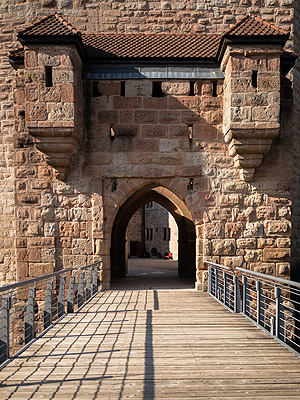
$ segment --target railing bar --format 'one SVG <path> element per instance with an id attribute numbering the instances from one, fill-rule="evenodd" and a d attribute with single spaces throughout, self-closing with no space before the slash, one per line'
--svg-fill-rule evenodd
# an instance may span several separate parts
<path id="1" fill-rule="evenodd" d="M 259 277 L 263 278 L 269 281 L 273 281 L 278 282 L 284 285 L 291 286 L 293 286 L 300 289 L 300 283 L 294 281 L 290 281 L 286 279 L 275 277 L 253 271 L 250 271 L 240 267 L 236 267 L 236 270 L 246 273 L 251 276 L 253 275 Z"/>
<path id="2" fill-rule="evenodd" d="M 44 280 L 49 279 L 73 270 L 73 268 L 67 268 L 50 274 L 35 278 L 29 280 L 23 281 L 13 284 L 4 286 L 0 288 L 0 293 L 5 292 L 3 291 L 14 289 L 18 287 L 22 287 L 27 285 L 31 285 L 37 282 Z"/>

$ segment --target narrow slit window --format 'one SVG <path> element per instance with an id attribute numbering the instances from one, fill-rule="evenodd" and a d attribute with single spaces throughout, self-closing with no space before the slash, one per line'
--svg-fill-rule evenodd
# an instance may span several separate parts
<path id="1" fill-rule="evenodd" d="M 125 97 L 125 84 L 126 82 L 125 81 L 121 81 L 121 91 L 120 95 L 124 97 Z"/>
<path id="2" fill-rule="evenodd" d="M 213 92 L 212 96 L 215 97 L 217 97 L 217 82 L 213 82 Z"/>
<path id="3" fill-rule="evenodd" d="M 195 96 L 195 91 L 194 89 L 195 85 L 195 81 L 190 81 L 190 91 L 189 96 Z"/>
<path id="4" fill-rule="evenodd" d="M 257 88 L 257 82 L 258 72 L 256 71 L 252 71 L 252 86 L 255 88 Z"/>
<path id="5" fill-rule="evenodd" d="M 101 96 L 101 92 L 100 92 L 98 87 L 98 83 L 99 82 L 95 81 L 93 83 L 93 97 L 97 97 Z"/>
<path id="6" fill-rule="evenodd" d="M 162 82 L 160 81 L 153 81 L 152 84 L 152 97 L 164 97 L 164 94 L 162 90 Z"/>
<path id="7" fill-rule="evenodd" d="M 46 87 L 52 87 L 53 85 L 53 81 L 52 66 L 45 66 L 45 83 Z"/>

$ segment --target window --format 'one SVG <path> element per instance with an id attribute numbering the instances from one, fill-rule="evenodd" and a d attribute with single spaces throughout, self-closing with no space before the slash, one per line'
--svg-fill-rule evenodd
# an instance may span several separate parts
<path id="1" fill-rule="evenodd" d="M 194 85 L 195 87 L 195 81 L 190 81 L 190 91 L 189 96 L 194 96 L 195 94 Z"/>
<path id="2" fill-rule="evenodd" d="M 252 86 L 255 88 L 257 88 L 257 83 L 258 71 L 252 71 Z"/>
<path id="3" fill-rule="evenodd" d="M 52 87 L 53 85 L 52 68 L 52 66 L 45 66 L 45 83 L 46 87 Z"/>
<path id="4" fill-rule="evenodd" d="M 213 82 L 213 92 L 212 97 L 217 97 L 217 82 L 215 82 L 217 81 Z"/>
<path id="5" fill-rule="evenodd" d="M 146 228 L 146 240 L 148 241 L 152 241 L 153 239 L 153 228 Z"/>
<path id="6" fill-rule="evenodd" d="M 101 96 L 101 93 L 98 88 L 98 83 L 99 82 L 95 81 L 93 83 L 93 97 L 97 97 Z"/>
<path id="7" fill-rule="evenodd" d="M 171 234 L 171 230 L 168 226 L 167 228 L 163 228 L 163 240 L 166 241 L 170 241 Z"/>
<path id="8" fill-rule="evenodd" d="M 162 82 L 160 81 L 153 81 L 152 84 L 152 97 L 164 97 L 164 94 L 162 90 Z"/>
<path id="9" fill-rule="evenodd" d="M 151 201 L 146 204 L 146 208 L 153 208 L 153 201 Z"/>
<path id="10" fill-rule="evenodd" d="M 126 82 L 125 81 L 121 81 L 121 91 L 120 95 L 124 97 L 125 97 L 125 84 Z"/>

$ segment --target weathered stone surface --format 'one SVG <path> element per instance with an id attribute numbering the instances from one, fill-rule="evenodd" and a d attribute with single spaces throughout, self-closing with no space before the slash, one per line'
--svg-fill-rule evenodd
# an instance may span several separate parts
<path id="1" fill-rule="evenodd" d="M 212 254 L 215 255 L 234 255 L 235 253 L 236 247 L 235 240 L 233 239 L 213 239 L 212 242 Z"/>
<path id="2" fill-rule="evenodd" d="M 290 260 L 291 250 L 288 248 L 266 248 L 264 249 L 263 250 L 263 261 L 288 261 Z"/>
<path id="3" fill-rule="evenodd" d="M 281 221 L 275 220 L 277 221 L 265 221 L 264 223 L 266 235 L 285 235 L 289 234 L 291 227 L 291 222 L 286 220 L 279 220 Z"/>

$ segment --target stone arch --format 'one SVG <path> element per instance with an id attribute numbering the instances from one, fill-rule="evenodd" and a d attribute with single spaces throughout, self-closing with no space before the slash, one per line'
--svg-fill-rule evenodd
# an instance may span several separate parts
<path id="1" fill-rule="evenodd" d="M 196 237 L 195 226 L 190 212 L 183 201 L 178 198 L 175 194 L 168 189 L 159 185 L 150 184 L 134 192 L 131 196 L 127 198 L 119 208 L 116 214 L 112 228 L 111 239 L 111 249 L 110 253 L 111 263 L 111 276 L 116 277 L 125 276 L 127 271 L 126 242 L 125 238 L 127 226 L 131 218 L 138 209 L 150 201 L 155 201 L 167 209 L 174 217 L 178 227 L 178 233 L 179 237 L 178 244 L 178 272 L 180 277 L 192 278 L 196 279 Z"/>

